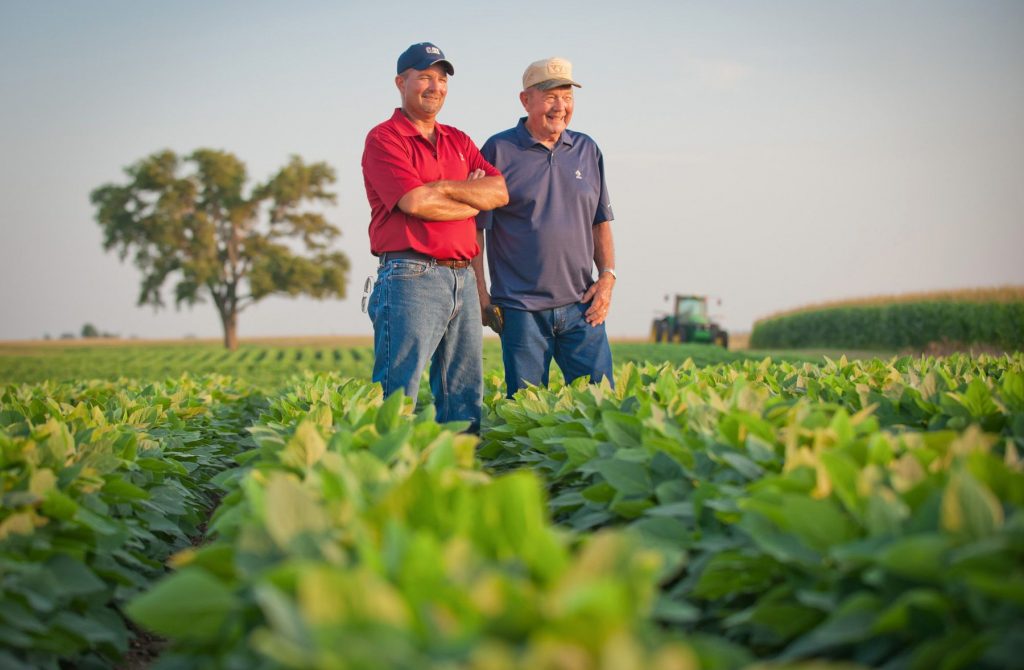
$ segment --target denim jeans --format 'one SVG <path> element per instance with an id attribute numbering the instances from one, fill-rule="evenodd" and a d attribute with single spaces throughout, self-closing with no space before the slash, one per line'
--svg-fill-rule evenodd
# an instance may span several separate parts
<path id="1" fill-rule="evenodd" d="M 588 376 L 595 384 L 605 378 L 613 383 L 612 358 L 604 324 L 592 326 L 583 318 L 589 303 L 573 303 L 568 305 L 534 312 L 504 307 L 504 326 L 501 336 L 503 358 L 508 398 L 512 397 L 516 391 L 530 384 L 547 386 L 549 379 L 550 361 L 554 358 L 568 383 L 580 377 Z"/>
<path id="2" fill-rule="evenodd" d="M 413 399 L 417 397 L 421 376 L 429 360 L 430 364 L 430 385 L 439 422 L 470 420 L 472 432 L 479 432 L 482 391 L 482 327 L 475 275 L 472 268 L 455 269 L 420 260 L 391 259 L 379 267 L 368 309 L 374 328 L 375 359 L 372 380 L 381 383 L 386 396 L 400 390 Z"/>

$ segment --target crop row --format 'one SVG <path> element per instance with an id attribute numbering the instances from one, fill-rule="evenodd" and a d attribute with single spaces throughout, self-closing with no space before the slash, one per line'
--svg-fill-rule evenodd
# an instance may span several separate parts
<path id="1" fill-rule="evenodd" d="M 584 386 L 524 390 L 510 403 L 492 394 L 481 458 L 498 471 L 529 469 L 546 477 L 554 520 L 581 533 L 619 526 L 636 531 L 643 546 L 660 551 L 664 561 L 654 619 L 676 631 L 713 634 L 745 647 L 757 657 L 784 661 L 811 658 L 845 659 L 873 667 L 1017 667 L 1024 636 L 1024 474 L 1019 454 L 1024 447 L 1024 356 L 904 360 L 887 363 L 831 362 L 825 366 L 749 363 L 709 367 L 625 366 L 615 388 Z"/>
<path id="2" fill-rule="evenodd" d="M 840 307 L 879 306 L 901 303 L 947 302 L 968 303 L 1003 303 L 1024 302 L 1024 286 L 1007 285 L 998 287 L 986 287 L 916 292 L 890 295 L 878 295 L 843 299 L 818 303 L 777 312 L 767 316 L 765 320 L 793 314 Z"/>
<path id="3" fill-rule="evenodd" d="M 184 379 L 158 384 L 137 385 L 99 382 L 0 387 L 0 666 L 14 670 L 56 668 L 69 663 L 81 668 L 109 668 L 128 650 L 130 633 L 120 611 L 124 602 L 144 590 L 165 573 L 165 560 L 199 535 L 217 492 L 210 479 L 235 464 L 232 456 L 247 445 L 242 429 L 251 422 L 260 401 L 224 378 Z"/>
<path id="4" fill-rule="evenodd" d="M 48 380 L 69 381 L 88 379 L 115 380 L 121 378 L 155 381 L 182 375 L 225 374 L 262 387 L 279 386 L 292 376 L 304 372 L 336 372 L 353 377 L 369 377 L 372 370 L 373 352 L 371 347 L 244 346 L 233 352 L 222 347 L 198 344 L 189 346 L 137 345 L 68 348 L 61 350 L 38 349 L 13 355 L 0 355 L 0 381 L 34 383 Z"/>
<path id="5" fill-rule="evenodd" d="M 934 301 L 834 307 L 799 312 L 763 320 L 755 323 L 749 345 L 759 348 L 797 348 L 820 347 L 896 350 L 907 348 L 921 350 L 935 343 L 954 343 L 958 345 L 990 345 L 1008 351 L 1024 349 L 1024 298 L 1011 302 Z"/>
<path id="6" fill-rule="evenodd" d="M 489 367 L 483 443 L 397 397 L 384 401 L 377 386 L 332 374 L 297 378 L 265 399 L 225 378 L 170 380 L 161 384 L 101 383 L 4 387 L 0 405 L 0 562 L 0 664 L 8 667 L 107 667 L 124 653 L 128 633 L 120 613 L 173 641 L 156 668 L 733 668 L 759 658 L 786 662 L 811 658 L 851 660 L 873 667 L 1013 667 L 1024 636 L 1024 469 L 1024 355 L 809 364 L 743 360 L 713 365 L 626 364 L 618 370 L 615 387 L 553 384 L 551 389 L 527 389 L 507 402 L 498 368 Z M 192 546 L 212 498 L 222 495 L 204 545 Z M 153 586 L 167 563 L 175 572 Z"/>
<path id="7" fill-rule="evenodd" d="M 251 432 L 258 446 L 242 469 L 220 478 L 228 492 L 211 525 L 215 541 L 173 557 L 178 572 L 128 607 L 134 620 L 176 641 L 174 648 L 161 658 L 159 668 L 530 668 L 686 668 L 703 658 L 707 665 L 736 663 L 729 645 L 708 643 L 695 647 L 667 639 L 646 625 L 658 563 L 656 554 L 638 549 L 623 533 L 605 532 L 582 537 L 559 530 L 549 520 L 539 479 L 525 471 L 490 477 L 475 457 L 476 438 L 454 432 L 465 425 L 440 426 L 426 413 L 414 416 L 411 403 L 396 395 L 384 402 L 378 386 L 325 376 L 296 386 L 274 401 Z"/>
<path id="8" fill-rule="evenodd" d="M 215 345 L 154 345 L 127 344 L 122 346 L 47 348 L 14 347 L 0 350 L 0 383 L 37 383 L 45 381 L 75 381 L 93 379 L 115 380 L 125 378 L 146 381 L 160 381 L 181 375 L 226 374 L 272 393 L 289 382 L 292 377 L 308 372 L 333 372 L 345 377 L 368 379 L 372 373 L 373 351 L 370 346 L 279 346 L 243 345 L 233 353 Z M 701 365 L 764 357 L 744 352 L 726 352 L 717 347 L 637 343 L 613 343 L 615 360 L 622 362 L 662 361 L 677 364 L 692 360 Z M 484 369 L 490 371 L 500 370 L 502 365 L 500 346 L 496 340 L 487 339 L 483 348 Z M 813 360 L 786 354 L 784 360 Z"/>

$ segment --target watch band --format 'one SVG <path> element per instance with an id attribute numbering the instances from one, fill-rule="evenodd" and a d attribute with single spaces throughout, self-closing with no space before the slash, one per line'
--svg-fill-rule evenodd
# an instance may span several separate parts
<path id="1" fill-rule="evenodd" d="M 607 273 L 611 274 L 617 281 L 617 275 L 616 271 L 612 268 L 603 268 L 599 270 L 599 276 L 602 274 Z"/>

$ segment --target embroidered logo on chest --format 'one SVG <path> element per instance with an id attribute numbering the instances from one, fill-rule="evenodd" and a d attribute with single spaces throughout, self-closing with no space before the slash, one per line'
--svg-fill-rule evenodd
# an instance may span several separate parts
<path id="1" fill-rule="evenodd" d="M 581 171 L 577 169 L 575 173 L 575 178 L 579 180 L 583 179 L 582 178 L 582 174 Z"/>

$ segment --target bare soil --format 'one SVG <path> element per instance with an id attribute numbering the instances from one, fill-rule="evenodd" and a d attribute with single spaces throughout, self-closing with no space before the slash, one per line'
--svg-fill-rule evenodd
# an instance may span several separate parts
<path id="1" fill-rule="evenodd" d="M 165 639 L 138 627 L 129 620 L 128 625 L 132 635 L 129 645 L 129 649 L 123 661 L 117 666 L 116 670 L 147 670 L 153 663 L 168 646 L 169 642 Z M 217 493 L 212 499 L 206 520 L 199 526 L 197 534 L 190 539 L 193 547 L 199 547 L 207 542 L 207 529 L 209 520 L 219 505 L 223 496 Z"/>

